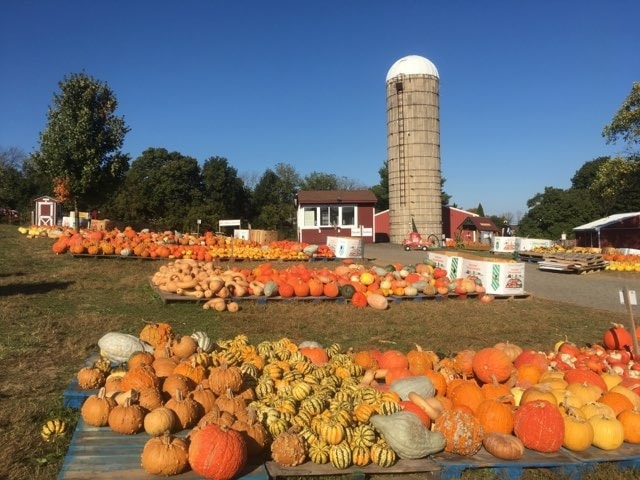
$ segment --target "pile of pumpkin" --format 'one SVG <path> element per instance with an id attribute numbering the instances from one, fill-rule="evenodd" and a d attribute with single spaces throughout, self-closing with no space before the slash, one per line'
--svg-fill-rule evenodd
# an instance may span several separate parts
<path id="1" fill-rule="evenodd" d="M 142 467 L 151 474 L 175 475 L 189 468 L 206 478 L 233 478 L 249 464 L 271 459 L 281 465 L 296 466 L 308 461 L 320 464 L 331 463 L 337 470 L 372 463 L 388 468 L 400 459 L 418 459 L 441 451 L 474 456 L 482 447 L 499 459 L 518 460 L 527 449 L 551 453 L 563 447 L 577 452 L 593 446 L 613 451 L 625 442 L 640 444 L 640 368 L 629 353 L 633 336 L 619 324 L 604 332 L 603 346 L 579 347 L 567 341 L 558 343 L 550 353 L 527 350 L 507 342 L 476 351 L 464 350 L 447 358 L 417 346 L 407 353 L 396 350 L 345 351 L 338 343 L 325 348 L 314 342 L 295 343 L 286 338 L 252 345 L 246 336 L 214 341 L 203 331 L 179 337 L 169 324 L 145 324 L 138 337 L 110 331 L 98 341 L 102 356 L 95 364 L 82 368 L 76 376 L 82 389 L 100 389 L 85 400 L 80 413 L 86 423 L 127 435 L 145 431 L 151 436 L 141 453 Z"/>
<path id="2" fill-rule="evenodd" d="M 376 266 L 369 268 L 357 263 L 341 264 L 334 267 L 310 268 L 302 262 L 279 270 L 270 263 L 263 263 L 254 268 L 222 268 L 211 262 L 201 262 L 191 259 L 178 259 L 160 267 L 152 277 L 151 282 L 160 291 L 194 298 L 203 301 L 203 309 L 228 310 L 238 311 L 236 299 L 246 297 L 315 297 L 344 298 L 357 307 L 371 307 L 383 310 L 389 308 L 387 297 L 394 296 L 408 297 L 420 295 L 448 295 L 452 293 L 463 297 L 471 293 L 478 294 L 481 301 L 487 302 L 493 299 L 485 290 L 478 278 L 473 276 L 450 280 L 445 270 L 429 262 L 415 265 L 389 265 L 385 268 Z"/>
<path id="3" fill-rule="evenodd" d="M 94 255 L 152 258 L 157 259 L 173 259 L 186 258 L 207 261 L 232 258 L 263 261 L 272 260 L 306 260 L 319 251 L 322 257 L 331 257 L 335 255 L 325 246 L 317 246 L 284 240 L 270 242 L 264 245 L 248 240 L 217 235 L 212 232 L 206 232 L 201 235 L 185 234 L 170 231 L 160 232 L 152 232 L 147 230 L 137 231 L 130 227 L 124 229 L 100 230 L 63 228 L 57 231 L 56 240 L 52 246 L 52 251 L 57 254 L 71 253 L 77 255 L 87 254 Z"/>

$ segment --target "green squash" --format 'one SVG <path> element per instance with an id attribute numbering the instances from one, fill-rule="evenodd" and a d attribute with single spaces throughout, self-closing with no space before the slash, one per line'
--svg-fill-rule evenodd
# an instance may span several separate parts
<path id="1" fill-rule="evenodd" d="M 349 284 L 345 284 L 340 287 L 340 293 L 342 297 L 349 300 L 352 298 L 356 291 L 355 287 L 353 285 Z"/>

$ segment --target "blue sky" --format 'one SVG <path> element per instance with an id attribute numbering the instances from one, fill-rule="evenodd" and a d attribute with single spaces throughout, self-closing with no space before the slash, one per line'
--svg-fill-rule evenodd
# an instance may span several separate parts
<path id="1" fill-rule="evenodd" d="M 134 159 L 149 147 L 162 147 L 203 161 L 212 156 L 224 156 L 243 178 L 254 179 L 280 162 L 292 165 L 303 176 L 316 170 L 356 179 L 368 187 L 380 182 L 378 171 L 386 158 L 385 76 L 393 62 L 409 54 L 421 55 L 435 63 L 440 76 L 441 160 L 446 191 L 460 208 L 474 208 L 481 202 L 487 214 L 511 213 L 519 217 L 527 212 L 526 201 L 549 186 L 567 188 L 574 173 L 588 160 L 624 151 L 624 145 L 607 145 L 600 134 L 640 78 L 640 3 L 635 0 L 601 1 L 458 1 L 454 2 L 353 0 L 299 1 L 112 0 L 108 2 L 23 0 L 3 3 L 0 9 L 0 148 L 17 147 L 28 153 L 38 149 L 39 133 L 45 129 L 47 109 L 63 77 L 82 71 L 109 85 L 119 101 L 118 115 L 123 115 L 130 129 L 123 149 Z"/>

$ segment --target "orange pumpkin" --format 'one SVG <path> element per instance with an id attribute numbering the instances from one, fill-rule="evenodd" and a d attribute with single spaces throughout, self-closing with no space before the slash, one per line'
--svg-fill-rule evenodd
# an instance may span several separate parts
<path id="1" fill-rule="evenodd" d="M 361 308 L 367 307 L 368 306 L 367 297 L 364 293 L 360 291 L 356 291 L 353 295 L 351 299 L 351 304 L 356 307 Z"/>
<path id="2" fill-rule="evenodd" d="M 513 431 L 513 413 L 512 406 L 495 399 L 489 399 L 482 402 L 478 407 L 476 414 L 483 428 L 485 433 L 495 432 L 509 434 Z"/>
<path id="3" fill-rule="evenodd" d="M 410 350 L 406 355 L 410 370 L 412 374 L 416 375 L 420 375 L 424 374 L 427 370 L 432 370 L 433 366 L 433 362 L 431 354 L 429 352 L 425 352 L 419 345 L 416 345 L 415 349 Z"/>
<path id="4" fill-rule="evenodd" d="M 451 453 L 470 456 L 475 454 L 481 449 L 484 432 L 479 420 L 473 415 L 469 413 L 455 410 L 445 410 L 436 420 L 434 424 L 434 430 L 442 433 L 446 440 L 445 451 Z"/>
<path id="5" fill-rule="evenodd" d="M 504 382 L 509 378 L 513 369 L 513 364 L 505 352 L 499 349 L 493 347 L 489 347 L 478 350 L 472 358 L 472 368 L 475 376 L 484 383 L 489 383 L 494 381 L 499 382 Z"/>
<path id="6" fill-rule="evenodd" d="M 325 349 L 320 347 L 304 347 L 299 349 L 300 353 L 304 354 L 314 365 L 325 365 L 328 361 L 328 357 L 327 353 Z"/>

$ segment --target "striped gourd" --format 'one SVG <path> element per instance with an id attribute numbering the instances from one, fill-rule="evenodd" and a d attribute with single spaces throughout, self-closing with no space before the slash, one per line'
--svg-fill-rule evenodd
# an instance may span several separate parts
<path id="1" fill-rule="evenodd" d="M 299 410 L 295 416 L 291 420 L 292 425 L 306 426 L 310 426 L 313 416 L 308 412 L 304 410 Z"/>
<path id="2" fill-rule="evenodd" d="M 378 438 L 376 433 L 373 427 L 369 424 L 364 424 L 354 427 L 351 431 L 351 435 L 350 442 L 352 446 L 361 446 L 370 447 L 375 444 Z"/>
<path id="3" fill-rule="evenodd" d="M 347 404 L 351 405 L 353 402 L 353 393 L 349 390 L 343 387 L 335 393 L 332 404 Z"/>
<path id="4" fill-rule="evenodd" d="M 300 361 L 293 364 L 293 369 L 303 375 L 307 375 L 310 374 L 313 370 L 313 365 L 311 362 L 304 360 Z"/>
<path id="5" fill-rule="evenodd" d="M 303 354 L 298 350 L 299 351 L 291 352 L 291 353 L 288 359 L 289 363 L 293 365 L 300 362 L 305 361 L 306 358 L 304 354 Z"/>
<path id="6" fill-rule="evenodd" d="M 267 428 L 270 434 L 275 438 L 280 434 L 287 431 L 290 425 L 286 420 L 282 418 L 278 418 L 273 420 L 272 422 L 267 424 Z"/>
<path id="7" fill-rule="evenodd" d="M 331 359 L 335 356 L 343 352 L 343 350 L 342 346 L 338 343 L 334 343 L 325 348 L 328 357 Z"/>
<path id="8" fill-rule="evenodd" d="M 242 362 L 241 355 L 238 351 L 231 350 L 227 350 L 219 353 L 218 357 L 219 357 L 221 363 L 225 363 L 230 366 L 234 365 L 238 365 Z"/>
<path id="9" fill-rule="evenodd" d="M 365 446 L 356 446 L 352 448 L 352 463 L 357 466 L 365 466 L 371 463 L 371 453 L 369 448 Z"/>
<path id="10" fill-rule="evenodd" d="M 325 442 L 321 440 L 317 440 L 309 444 L 308 450 L 308 454 L 309 458 L 313 463 L 320 464 L 325 464 L 329 462 L 330 458 L 330 446 Z"/>
<path id="11" fill-rule="evenodd" d="M 380 400 L 383 402 L 388 402 L 386 401 L 399 403 L 401 400 L 400 396 L 394 391 L 389 390 L 387 391 L 382 393 Z"/>
<path id="12" fill-rule="evenodd" d="M 366 387 L 361 389 L 360 397 L 362 401 L 370 404 L 374 405 L 380 402 L 381 396 L 381 392 L 370 387 Z"/>
<path id="13" fill-rule="evenodd" d="M 359 365 L 354 362 L 352 362 L 347 365 L 347 367 L 349 370 L 351 377 L 359 377 L 363 375 L 364 373 L 364 369 Z"/>
<path id="14" fill-rule="evenodd" d="M 240 366 L 241 371 L 245 376 L 249 376 L 257 379 L 260 374 L 259 370 L 256 365 L 253 364 L 248 362 L 243 362 Z"/>
<path id="15" fill-rule="evenodd" d="M 293 370 L 287 370 L 289 371 L 284 371 L 281 379 L 290 383 L 293 383 L 302 378 L 302 376 L 299 371 Z"/>
<path id="16" fill-rule="evenodd" d="M 318 396 L 310 396 L 303 400 L 300 404 L 300 409 L 308 412 L 314 415 L 317 415 L 323 411 L 326 407 L 326 403 L 323 399 Z"/>
<path id="17" fill-rule="evenodd" d="M 312 391 L 312 387 L 307 383 L 303 381 L 299 380 L 293 384 L 291 389 L 291 393 L 294 399 L 300 401 L 309 396 Z"/>
<path id="18" fill-rule="evenodd" d="M 319 437 L 317 436 L 316 432 L 313 431 L 312 428 L 306 426 L 301 429 L 299 433 L 309 445 L 316 442 L 320 441 Z"/>
<path id="19" fill-rule="evenodd" d="M 392 401 L 384 401 L 379 404 L 378 411 L 381 415 L 390 415 L 398 412 L 402 409 L 399 403 Z"/>
<path id="20" fill-rule="evenodd" d="M 372 445 L 370 449 L 371 453 L 371 458 L 372 462 L 382 467 L 388 468 L 392 466 L 396 463 L 397 459 L 397 455 L 389 445 L 381 439 L 373 445 Z"/>
<path id="21" fill-rule="evenodd" d="M 352 462 L 352 454 L 351 450 L 346 442 L 343 442 L 336 445 L 332 445 L 330 449 L 330 462 L 336 469 L 343 470 L 351 466 Z"/>
<path id="22" fill-rule="evenodd" d="M 265 377 L 261 377 L 255 387 L 255 393 L 258 398 L 264 398 L 271 394 L 275 393 L 275 382 L 271 378 Z"/>
<path id="23" fill-rule="evenodd" d="M 369 420 L 372 415 L 377 413 L 376 408 L 371 404 L 362 402 L 356 405 L 353 411 L 354 416 L 358 422 L 362 424 L 366 424 Z"/>
<path id="24" fill-rule="evenodd" d="M 337 409 L 332 411 L 332 419 L 339 423 L 344 427 L 348 427 L 352 425 L 353 421 L 353 417 L 351 411 L 348 407 L 342 406 Z"/>
<path id="25" fill-rule="evenodd" d="M 275 363 L 268 363 L 263 369 L 263 375 L 265 375 L 273 380 L 276 380 L 282 378 L 283 372 L 282 368 Z"/>
<path id="26" fill-rule="evenodd" d="M 345 427 L 336 421 L 334 420 L 329 420 L 324 422 L 320 428 L 320 438 L 332 445 L 337 445 L 341 443 L 345 438 Z"/>

